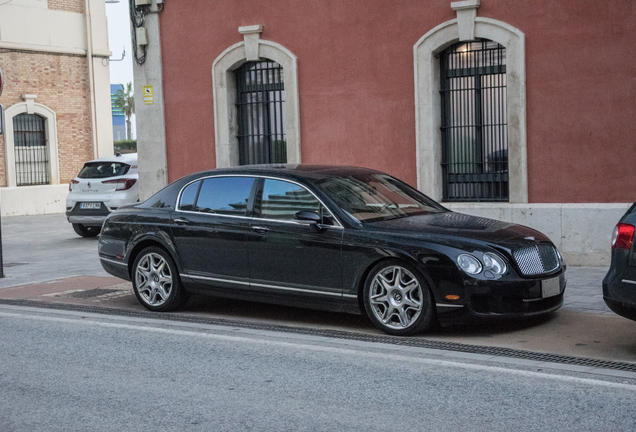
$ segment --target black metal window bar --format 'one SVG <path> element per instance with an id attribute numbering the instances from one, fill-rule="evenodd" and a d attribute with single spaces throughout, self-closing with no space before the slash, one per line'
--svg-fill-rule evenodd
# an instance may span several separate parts
<path id="1" fill-rule="evenodd" d="M 285 98 L 283 75 L 283 69 L 278 63 L 271 61 L 248 62 L 235 71 L 237 90 L 237 109 L 239 156 L 240 165 L 271 163 L 287 163 L 285 116 L 284 110 Z"/>
<path id="2" fill-rule="evenodd" d="M 14 149 L 17 186 L 37 185 L 50 184 L 49 153 L 47 143 L 45 127 L 45 119 L 35 114 L 28 114 L 24 113 L 18 115 L 13 118 L 14 135 Z"/>
<path id="3" fill-rule="evenodd" d="M 440 56 L 441 72 L 441 96 L 442 110 L 441 115 L 443 190 L 443 201 L 509 201 L 508 168 L 508 146 L 506 104 L 506 55 L 504 47 L 495 42 L 486 40 L 478 40 L 470 42 L 460 42 L 446 49 Z"/>

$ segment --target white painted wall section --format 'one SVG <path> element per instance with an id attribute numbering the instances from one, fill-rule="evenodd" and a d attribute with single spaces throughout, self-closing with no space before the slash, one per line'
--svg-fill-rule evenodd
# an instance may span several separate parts
<path id="1" fill-rule="evenodd" d="M 448 208 L 454 211 L 523 225 L 533 228 L 547 235 L 558 248 L 567 264 L 575 266 L 609 266 L 611 253 L 610 249 L 612 232 L 616 224 L 631 205 L 630 203 L 603 204 L 595 203 L 573 204 L 518 204 L 498 203 L 494 204 L 474 203 L 442 203 Z"/>
<path id="2" fill-rule="evenodd" d="M 14 0 L 2 5 L 2 13 L 0 13 L 0 48 L 19 49 L 85 55 L 87 50 L 87 42 L 85 16 L 79 13 L 52 10 L 48 10 L 46 0 L 38 0 L 24 1 Z M 91 0 L 91 18 L 93 29 L 93 55 L 109 57 L 110 53 L 108 48 L 107 25 L 104 2 Z"/>
<path id="3" fill-rule="evenodd" d="M 56 185 L 10 187 L 0 188 L 0 205 L 2 217 L 9 216 L 34 215 L 47 214 L 64 213 L 66 198 L 68 194 L 68 184 Z"/>

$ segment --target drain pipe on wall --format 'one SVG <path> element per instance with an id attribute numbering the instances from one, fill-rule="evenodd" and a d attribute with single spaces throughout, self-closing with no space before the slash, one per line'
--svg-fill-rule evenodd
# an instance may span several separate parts
<path id="1" fill-rule="evenodd" d="M 94 159 L 98 158 L 96 124 L 96 118 L 95 95 L 93 69 L 92 40 L 92 24 L 90 10 L 90 0 L 85 0 L 85 17 L 86 23 L 87 45 L 87 51 L 89 78 L 89 85 L 91 117 L 91 121 Z"/>

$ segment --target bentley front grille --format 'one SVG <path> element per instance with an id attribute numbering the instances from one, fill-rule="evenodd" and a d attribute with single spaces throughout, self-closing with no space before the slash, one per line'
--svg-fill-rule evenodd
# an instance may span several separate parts
<path id="1" fill-rule="evenodd" d="M 559 261 L 555 247 L 548 244 L 540 244 L 519 249 L 513 252 L 515 260 L 522 274 L 528 276 L 543 274 L 556 270 L 559 266 Z"/>

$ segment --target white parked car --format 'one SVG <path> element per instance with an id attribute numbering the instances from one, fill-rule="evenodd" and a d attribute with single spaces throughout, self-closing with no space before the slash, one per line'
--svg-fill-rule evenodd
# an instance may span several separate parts
<path id="1" fill-rule="evenodd" d="M 131 154 L 120 154 L 87 162 L 77 176 L 69 184 L 69 192 L 66 202 L 66 215 L 68 220 L 77 234 L 83 237 L 93 237 L 99 234 L 103 223 L 107 216 L 114 210 L 122 206 L 139 202 L 138 168 L 137 153 Z"/>

